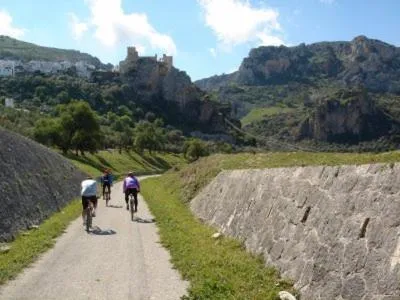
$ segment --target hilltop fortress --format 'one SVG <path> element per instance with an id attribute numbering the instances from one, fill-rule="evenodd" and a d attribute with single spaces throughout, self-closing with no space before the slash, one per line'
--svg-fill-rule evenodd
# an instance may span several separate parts
<path id="1" fill-rule="evenodd" d="M 137 53 L 136 47 L 128 47 L 127 50 L 127 56 L 125 60 L 120 62 L 119 65 L 119 70 L 121 74 L 127 73 L 128 71 L 136 68 L 139 61 L 139 60 L 146 61 L 157 62 L 160 66 L 165 67 L 166 67 L 167 71 L 170 71 L 173 66 L 173 58 L 174 57 L 163 54 L 163 55 L 158 61 L 157 55 L 151 56 L 139 56 L 138 51 Z"/>

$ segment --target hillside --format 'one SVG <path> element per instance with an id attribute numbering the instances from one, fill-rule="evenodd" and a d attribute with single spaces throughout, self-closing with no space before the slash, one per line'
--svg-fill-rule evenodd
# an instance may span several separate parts
<path id="1" fill-rule="evenodd" d="M 186 164 L 186 162 L 182 155 L 169 153 L 154 153 L 151 155 L 147 154 L 139 154 L 133 151 L 129 152 L 124 151 L 120 153 L 116 150 L 111 150 L 107 151 L 100 151 L 94 154 L 88 154 L 84 156 L 77 156 L 73 154 L 68 154 L 66 157 L 78 168 L 86 173 L 96 177 L 100 176 L 106 168 L 110 169 L 114 176 L 121 177 L 125 176 L 129 171 L 134 171 L 136 175 L 158 174 L 172 168 Z"/>
<path id="2" fill-rule="evenodd" d="M 398 99 L 400 92 L 400 48 L 388 44 L 378 40 L 369 39 L 361 35 L 348 42 L 324 42 L 307 45 L 303 44 L 293 47 L 259 47 L 251 50 L 248 57 L 244 58 L 237 72 L 216 76 L 196 81 L 197 86 L 213 94 L 218 101 L 231 104 L 233 117 L 242 118 L 248 132 L 266 137 L 273 137 L 293 142 L 306 139 L 321 142 L 336 141 L 340 144 L 355 144 L 366 141 L 376 141 L 381 138 L 388 140 L 397 130 L 398 113 L 400 106 Z M 363 120 L 373 118 L 376 113 L 387 117 L 379 117 L 385 124 L 390 123 L 385 132 L 379 129 L 369 135 L 353 135 L 350 128 L 344 128 L 340 123 L 333 131 L 348 137 L 338 139 L 334 136 L 304 135 L 298 133 L 308 119 L 312 119 L 326 105 L 326 101 L 335 101 L 344 107 L 351 104 L 349 94 L 359 94 L 366 90 L 371 110 L 357 111 L 359 117 L 357 125 L 361 131 L 369 130 L 370 125 L 365 125 Z M 355 107 L 342 109 L 341 118 L 348 118 L 346 111 L 352 111 L 354 116 Z M 324 127 L 316 127 L 314 132 L 324 130 Z M 267 113 L 279 110 L 283 113 Z M 331 109 L 337 109 L 334 104 Z"/>
<path id="3" fill-rule="evenodd" d="M 13 238 L 18 231 L 38 224 L 55 212 L 61 209 L 80 193 L 80 182 L 86 176 L 66 159 L 60 155 L 26 138 L 0 128 L 0 169 L 0 190 L 2 194 L 0 201 L 0 241 L 7 241 Z"/>
<path id="4" fill-rule="evenodd" d="M 186 73 L 174 67 L 172 63 L 172 57 L 160 58 L 139 56 L 136 51 L 133 56 L 128 51 L 128 57 L 119 65 L 126 66 L 119 71 L 94 70 L 85 65 L 81 71 L 78 65 L 65 69 L 56 69 L 63 67 L 41 64 L 28 64 L 25 70 L 12 72 L 7 76 L 0 76 L 0 125 L 33 138 L 35 122 L 40 118 L 57 116 L 58 105 L 68 104 L 75 100 L 82 100 L 88 103 L 99 116 L 99 121 L 105 137 L 102 148 L 116 148 L 123 136 L 131 136 L 124 146 L 132 146 L 132 130 L 138 123 L 160 119 L 164 128 L 180 131 L 183 135 L 188 136 L 194 131 L 226 137 L 227 133 L 226 127 L 219 112 L 227 109 L 224 105 L 208 100 L 206 93 L 197 88 Z M 67 59 L 73 61 L 84 59 L 92 61 L 93 64 L 102 65 L 98 59 L 78 51 L 57 49 L 38 46 L 2 36 L 0 40 L 0 58 L 17 59 L 39 59 L 54 60 Z M 1 107 L 6 98 L 12 98 L 19 113 Z"/>
<path id="5" fill-rule="evenodd" d="M 57 62 L 62 61 L 69 61 L 73 63 L 80 61 L 84 61 L 95 66 L 97 68 L 105 68 L 110 69 L 110 66 L 104 64 L 97 58 L 86 53 L 82 53 L 75 50 L 68 50 L 41 46 L 19 40 L 6 36 L 0 35 L 0 59 L 17 60 L 25 61 L 36 60 Z"/>

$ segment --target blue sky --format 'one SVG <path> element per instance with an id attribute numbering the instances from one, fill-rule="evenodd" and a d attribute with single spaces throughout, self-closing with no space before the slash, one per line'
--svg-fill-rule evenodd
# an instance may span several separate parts
<path id="1" fill-rule="evenodd" d="M 237 70 L 243 58 L 247 56 L 250 49 L 262 45 L 283 45 L 292 46 L 303 42 L 307 44 L 320 41 L 349 40 L 361 34 L 399 46 L 400 38 L 399 0 L 222 0 L 71 0 L 65 1 L 43 0 L 0 0 L 0 34 L 6 35 L 45 46 L 79 50 L 96 56 L 106 63 L 116 64 L 126 56 L 126 46 L 136 45 L 142 55 L 150 55 L 167 53 L 174 56 L 174 66 L 187 72 L 193 80 Z"/>

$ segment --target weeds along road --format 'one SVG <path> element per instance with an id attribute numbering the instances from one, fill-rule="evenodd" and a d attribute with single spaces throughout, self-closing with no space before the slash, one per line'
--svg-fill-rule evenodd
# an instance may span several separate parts
<path id="1" fill-rule="evenodd" d="M 89 234 L 85 232 L 81 217 L 72 223 L 58 240 L 54 248 L 50 250 L 14 280 L 0 288 L 0 299 L 28 299 L 32 300 L 79 299 L 178 299 L 186 293 L 188 283 L 181 280 L 180 275 L 172 267 L 169 254 L 159 243 L 159 238 L 154 220 L 140 195 L 136 222 L 131 222 L 129 213 L 126 209 L 122 187 L 122 183 L 116 183 L 112 189 L 110 207 L 105 207 L 105 201 L 99 199 L 97 217 L 93 219 L 94 232 Z"/>

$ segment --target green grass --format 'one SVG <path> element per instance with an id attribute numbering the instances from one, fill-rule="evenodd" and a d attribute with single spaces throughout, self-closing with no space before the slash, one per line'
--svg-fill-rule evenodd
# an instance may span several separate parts
<path id="1" fill-rule="evenodd" d="M 78 156 L 71 153 L 65 156 L 75 165 L 83 171 L 93 176 L 99 176 L 105 168 L 111 169 L 114 175 L 120 175 L 132 170 L 139 175 L 151 174 L 164 172 L 166 170 L 178 165 L 184 164 L 185 160 L 182 155 L 169 153 L 154 153 L 151 156 L 147 153 L 142 155 L 132 151 L 130 152 L 123 151 L 120 153 L 116 150 L 110 151 L 100 151 L 95 154 L 87 154 L 84 156 Z"/>
<path id="2" fill-rule="evenodd" d="M 47 220 L 42 223 L 38 229 L 33 229 L 29 231 L 21 232 L 14 241 L 8 244 L 12 247 L 8 252 L 0 254 L 0 285 L 13 278 L 26 267 L 36 260 L 39 256 L 41 254 L 50 248 L 55 244 L 55 238 L 61 234 L 71 221 L 77 218 L 81 212 L 81 202 L 76 200 L 67 205 L 61 212 L 56 213 Z"/>
<path id="3" fill-rule="evenodd" d="M 296 110 L 293 108 L 283 107 L 273 106 L 275 107 L 259 108 L 255 108 L 250 111 L 246 116 L 241 119 L 241 123 L 243 127 L 244 126 L 247 125 L 253 122 L 262 120 L 265 116 L 269 116 L 279 114 L 291 112 Z"/>
<path id="4" fill-rule="evenodd" d="M 143 195 L 157 221 L 162 244 L 171 251 L 172 262 L 186 280 L 190 281 L 189 295 L 186 299 L 222 299 L 226 300 L 231 299 L 277 299 L 277 293 L 282 290 L 292 290 L 290 283 L 279 278 L 275 270 L 265 267 L 262 259 L 247 253 L 239 242 L 226 237 L 222 237 L 216 240 L 211 237 L 215 230 L 202 224 L 196 220 L 187 207 L 181 200 L 179 194 L 179 176 L 175 173 L 163 175 L 162 177 L 145 180 L 142 185 Z"/>

